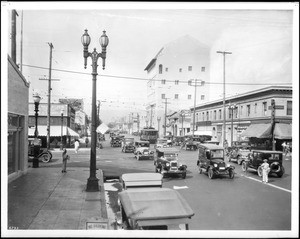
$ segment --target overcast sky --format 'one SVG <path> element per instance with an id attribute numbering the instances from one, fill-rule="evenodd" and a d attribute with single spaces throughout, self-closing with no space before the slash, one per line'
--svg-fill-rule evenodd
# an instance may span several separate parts
<path id="1" fill-rule="evenodd" d="M 16 9 L 19 15 L 17 19 L 17 63 L 20 63 L 21 19 L 23 9 L 23 73 L 27 80 L 31 82 L 30 97 L 31 101 L 33 91 L 38 91 L 43 97 L 43 101 L 47 102 L 47 95 L 48 83 L 39 79 L 49 77 L 49 64 L 50 48 L 48 43 L 53 43 L 52 78 L 61 81 L 53 81 L 51 96 L 54 101 L 62 97 L 84 98 L 87 113 L 90 114 L 90 105 L 92 92 L 91 59 L 88 59 L 87 69 L 84 70 L 83 47 L 80 39 L 86 28 L 92 40 L 88 51 L 92 51 L 94 47 L 100 52 L 99 38 L 104 30 L 109 38 L 105 71 L 101 69 L 102 60 L 98 59 L 97 99 L 103 100 L 101 108 L 102 118 L 107 122 L 118 116 L 127 116 L 129 112 L 137 112 L 145 109 L 147 75 L 144 69 L 151 60 L 164 45 L 185 35 L 189 35 L 211 47 L 211 65 L 210 80 L 214 83 L 221 83 L 215 85 L 212 99 L 222 99 L 223 63 L 223 57 L 215 51 L 229 51 L 233 53 L 226 56 L 226 82 L 239 84 L 226 86 L 226 97 L 274 84 L 291 85 L 293 69 L 293 42 L 295 45 L 295 23 L 299 28 L 298 21 L 293 20 L 296 3 L 274 4 L 236 4 L 172 3 L 115 3 L 77 2 L 69 3 L 50 2 L 37 4 L 25 3 L 11 3 L 4 6 L 9 10 Z M 7 51 L 10 56 L 10 11 L 6 16 Z"/>

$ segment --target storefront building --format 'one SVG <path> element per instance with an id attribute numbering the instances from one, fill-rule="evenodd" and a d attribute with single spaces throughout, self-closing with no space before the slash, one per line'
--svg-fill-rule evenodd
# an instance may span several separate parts
<path id="1" fill-rule="evenodd" d="M 75 138 L 79 138 L 79 134 L 75 130 L 75 111 L 69 104 L 57 103 L 51 103 L 50 116 L 50 148 L 56 148 L 60 147 L 61 138 L 63 139 L 63 143 L 66 147 L 70 147 L 71 141 Z M 42 141 L 42 148 L 47 148 L 47 123 L 48 103 L 40 102 L 39 106 L 38 119 L 38 136 Z M 28 134 L 29 137 L 34 137 L 35 126 L 34 103 L 29 103 L 29 108 L 28 125 L 29 129 Z"/>
<path id="2" fill-rule="evenodd" d="M 280 150 L 280 144 L 282 140 L 292 141 L 292 87 L 280 86 L 271 86 L 257 90 L 256 90 L 226 98 L 225 103 L 226 116 L 225 123 L 225 137 L 230 146 L 232 141 L 238 141 L 243 139 L 252 137 L 264 139 L 268 138 L 272 141 L 273 136 L 276 142 L 276 148 Z M 222 146 L 223 144 L 223 129 L 224 125 L 223 118 L 223 100 L 219 100 L 196 106 L 195 111 L 195 122 L 197 131 L 211 131 L 212 139 L 219 141 Z M 191 108 L 192 113 L 193 115 L 193 108 Z"/>
<path id="3" fill-rule="evenodd" d="M 13 60 L 8 55 L 8 76 L 7 80 L 8 84 L 8 113 L 7 117 L 8 129 L 7 149 L 8 151 L 7 157 L 8 163 L 8 182 L 12 181 L 23 174 L 27 172 L 28 166 L 28 137 L 27 139 L 28 131 L 28 106 L 29 88 L 29 84 L 22 74 Z"/>

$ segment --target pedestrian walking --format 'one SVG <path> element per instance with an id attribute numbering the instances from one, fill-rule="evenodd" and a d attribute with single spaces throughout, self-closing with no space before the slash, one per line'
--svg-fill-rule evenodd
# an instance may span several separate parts
<path id="1" fill-rule="evenodd" d="M 268 163 L 266 162 L 269 160 L 265 159 L 263 161 L 265 162 L 261 165 L 262 171 L 262 182 L 264 183 L 268 183 L 268 175 L 270 171 L 270 168 Z"/>
<path id="2" fill-rule="evenodd" d="M 76 138 L 74 145 L 75 149 L 75 153 L 77 154 L 79 149 L 79 142 Z"/>
<path id="3" fill-rule="evenodd" d="M 62 166 L 62 173 L 66 172 L 67 162 L 68 159 L 69 161 L 70 157 L 67 153 L 67 152 L 66 148 L 63 149 L 62 158 L 63 163 Z"/>
<path id="4" fill-rule="evenodd" d="M 89 141 L 88 137 L 85 138 L 86 147 L 87 149 Z"/>

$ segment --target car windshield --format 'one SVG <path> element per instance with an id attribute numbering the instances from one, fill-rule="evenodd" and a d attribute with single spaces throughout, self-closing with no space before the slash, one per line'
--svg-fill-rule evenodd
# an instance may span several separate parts
<path id="1" fill-rule="evenodd" d="M 223 158 L 224 156 L 224 151 L 221 149 L 214 149 L 216 150 L 211 150 L 210 152 L 211 158 Z"/>
<path id="2" fill-rule="evenodd" d="M 164 156 L 166 160 L 170 161 L 177 160 L 178 159 L 176 154 L 165 154 Z"/>

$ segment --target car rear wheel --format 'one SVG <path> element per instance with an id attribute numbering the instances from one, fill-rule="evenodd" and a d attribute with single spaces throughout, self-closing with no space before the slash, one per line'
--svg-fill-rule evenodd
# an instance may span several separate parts
<path id="1" fill-rule="evenodd" d="M 262 177 L 262 167 L 260 165 L 257 170 L 258 176 L 261 177 Z"/>
<path id="2" fill-rule="evenodd" d="M 186 177 L 186 172 L 182 173 L 182 178 L 185 179 Z"/>
<path id="3" fill-rule="evenodd" d="M 231 169 L 229 171 L 229 178 L 232 179 L 234 178 L 234 171 L 235 170 Z"/>
<path id="4" fill-rule="evenodd" d="M 214 175 L 214 173 L 212 169 L 210 168 L 208 171 L 208 175 L 209 179 L 213 179 Z"/>
<path id="5" fill-rule="evenodd" d="M 243 172 L 246 172 L 248 167 L 247 163 L 244 161 L 243 160 L 242 167 Z"/>

